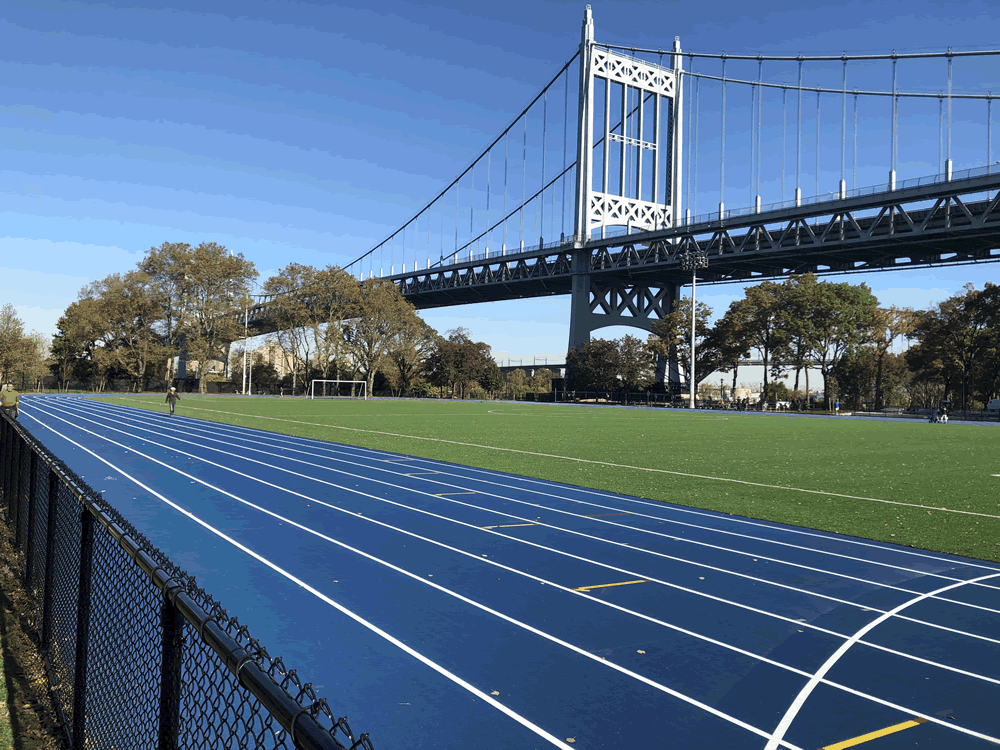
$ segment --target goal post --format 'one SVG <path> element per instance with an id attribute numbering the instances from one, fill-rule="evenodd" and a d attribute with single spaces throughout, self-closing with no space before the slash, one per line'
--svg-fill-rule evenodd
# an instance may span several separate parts
<path id="1" fill-rule="evenodd" d="M 323 398 L 360 398 L 367 401 L 367 394 L 366 381 L 313 379 L 310 384 L 310 399 Z"/>

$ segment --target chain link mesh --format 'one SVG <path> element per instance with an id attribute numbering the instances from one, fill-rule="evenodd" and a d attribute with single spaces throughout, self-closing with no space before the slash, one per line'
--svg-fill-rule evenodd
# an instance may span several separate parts
<path id="1" fill-rule="evenodd" d="M 48 670 L 67 742 L 77 750 L 121 748 L 317 748 L 375 750 L 367 734 L 354 735 L 346 718 L 335 718 L 327 702 L 279 658 L 275 658 L 230 614 L 37 440 L 25 428 L 4 414 L 0 415 L 0 507 L 19 553 L 20 574 L 32 605 L 27 615 Z"/>

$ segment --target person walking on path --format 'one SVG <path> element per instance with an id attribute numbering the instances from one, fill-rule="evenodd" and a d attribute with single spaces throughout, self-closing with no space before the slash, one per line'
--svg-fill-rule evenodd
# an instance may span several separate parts
<path id="1" fill-rule="evenodd" d="M 0 405 L 12 418 L 16 420 L 19 414 L 19 393 L 14 388 L 12 384 L 7 383 L 0 392 Z"/>
<path id="2" fill-rule="evenodd" d="M 181 398 L 177 392 L 175 387 L 170 387 L 170 388 L 166 396 L 166 403 L 169 404 L 169 412 L 172 417 L 174 414 L 176 402 Z"/>

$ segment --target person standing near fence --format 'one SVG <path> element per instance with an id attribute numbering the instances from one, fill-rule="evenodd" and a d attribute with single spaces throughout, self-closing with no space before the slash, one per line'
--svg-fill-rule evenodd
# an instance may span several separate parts
<path id="1" fill-rule="evenodd" d="M 0 392 L 0 405 L 12 418 L 16 420 L 19 414 L 19 393 L 14 388 L 12 384 L 7 383 Z"/>
<path id="2" fill-rule="evenodd" d="M 175 387 L 170 387 L 166 396 L 166 402 L 169 406 L 169 412 L 172 417 L 174 414 L 176 402 L 181 398 L 177 392 Z"/>

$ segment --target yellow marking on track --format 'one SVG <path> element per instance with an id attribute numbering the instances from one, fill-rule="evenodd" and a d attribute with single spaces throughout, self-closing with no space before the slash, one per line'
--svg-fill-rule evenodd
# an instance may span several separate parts
<path id="1" fill-rule="evenodd" d="M 584 517 L 591 517 L 589 518 L 608 516 L 631 515 L 631 513 L 625 512 L 618 512 L 616 513 L 589 514 Z"/>
<path id="2" fill-rule="evenodd" d="M 525 523 L 523 524 L 497 525 L 489 526 L 485 526 L 479 527 L 482 529 L 511 528 L 516 527 L 523 527 L 539 525 L 536 523 Z"/>
<path id="3" fill-rule="evenodd" d="M 819 750 L 844 750 L 869 741 L 913 727 L 918 726 L 928 720 L 921 718 L 915 718 L 910 720 L 894 725 L 863 735 L 826 746 Z"/>
<path id="4" fill-rule="evenodd" d="M 636 584 L 640 584 L 648 581 L 648 579 L 639 579 L 641 580 L 636 580 L 621 582 L 586 586 L 575 588 L 572 590 L 584 592 L 589 592 L 590 590 L 608 587 Z"/>
<path id="5" fill-rule="evenodd" d="M 442 497 L 449 495 L 457 495 L 478 494 L 478 491 L 455 491 L 453 492 L 437 493 L 433 496 Z"/>

